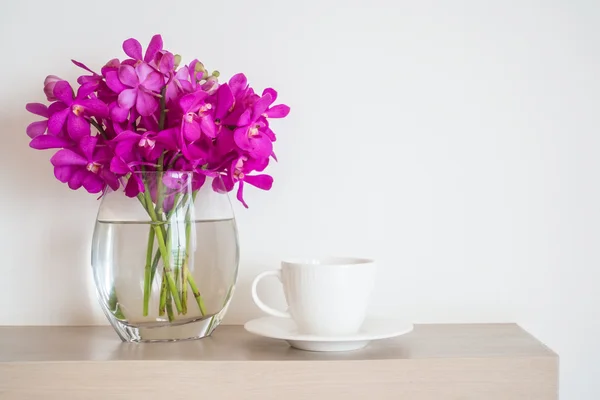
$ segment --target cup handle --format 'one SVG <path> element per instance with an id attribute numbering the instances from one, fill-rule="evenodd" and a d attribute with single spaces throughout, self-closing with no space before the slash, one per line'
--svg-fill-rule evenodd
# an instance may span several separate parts
<path id="1" fill-rule="evenodd" d="M 273 270 L 261 273 L 255 278 L 252 284 L 252 296 L 253 300 L 258 307 L 263 311 L 268 314 L 278 317 L 287 318 L 291 318 L 291 315 L 287 312 L 281 311 L 273 308 L 267 305 L 263 302 L 260 299 L 257 292 L 257 287 L 260 280 L 268 276 L 275 276 L 281 281 L 281 270 Z"/>

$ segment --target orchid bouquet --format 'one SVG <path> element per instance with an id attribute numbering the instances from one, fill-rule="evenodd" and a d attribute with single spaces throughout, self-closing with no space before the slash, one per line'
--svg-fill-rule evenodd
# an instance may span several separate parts
<path id="1" fill-rule="evenodd" d="M 211 176 L 212 189 L 223 194 L 237 188 L 236 198 L 247 208 L 243 195 L 245 183 L 269 191 L 273 182 L 272 176 L 262 173 L 275 156 L 272 144 L 277 139 L 269 124 L 269 118 L 284 118 L 289 112 L 289 107 L 283 104 L 273 105 L 277 98 L 277 92 L 269 87 L 259 95 L 250 87 L 244 74 L 236 74 L 226 83 L 220 83 L 218 71 L 210 73 L 198 59 L 180 67 L 181 57 L 164 49 L 161 35 L 154 35 L 143 55 L 141 43 L 132 38 L 124 41 L 122 47 L 128 58 L 109 60 L 98 73 L 76 60 L 71 61 L 86 72 L 77 79 L 78 86 L 76 92 L 69 82 L 51 74 L 44 80 L 44 92 L 50 104 L 30 103 L 25 106 L 28 111 L 45 118 L 26 127 L 32 149 L 58 149 L 51 158 L 55 177 L 74 190 L 82 188 L 101 197 L 109 190 L 123 190 L 125 196 L 136 198 L 154 223 L 150 226 L 144 287 L 144 315 L 148 314 L 148 301 L 151 283 L 160 257 L 164 268 L 160 312 L 164 313 L 167 298 L 173 301 L 178 313 L 185 313 L 188 283 L 196 298 L 200 309 L 204 315 L 202 300 L 192 276 L 186 272 L 186 260 L 173 260 L 170 254 L 169 230 L 163 225 L 179 207 L 185 207 L 191 201 L 181 188 L 191 184 L 193 197 Z M 155 240 L 159 248 L 154 252 Z"/>

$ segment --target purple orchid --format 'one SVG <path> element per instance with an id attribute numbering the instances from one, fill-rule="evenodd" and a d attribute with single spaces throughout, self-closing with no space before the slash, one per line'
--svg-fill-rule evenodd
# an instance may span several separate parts
<path id="1" fill-rule="evenodd" d="M 156 71 L 146 63 L 139 63 L 135 68 L 130 65 L 120 65 L 118 72 L 109 70 L 106 74 L 106 83 L 110 89 L 119 94 L 118 99 L 118 107 L 128 110 L 132 109 L 134 106 L 141 116 L 148 116 L 153 114 L 158 108 L 158 103 L 157 98 L 164 84 L 164 79 L 162 75 Z"/>
<path id="2" fill-rule="evenodd" d="M 98 193 L 102 191 L 107 183 L 114 191 L 120 186 L 117 178 L 107 167 L 111 155 L 109 150 L 106 146 L 98 145 L 98 138 L 89 136 L 81 139 L 79 148 L 65 149 L 60 150 L 51 158 L 51 162 L 54 167 L 54 172 L 57 179 L 63 183 L 67 183 L 71 189 L 75 190 L 83 186 L 89 193 Z"/>
<path id="3" fill-rule="evenodd" d="M 46 133 L 48 124 L 48 120 L 47 119 L 43 121 L 37 121 L 29 124 L 26 130 L 27 135 L 32 139 L 38 136 Z M 51 117 L 47 106 L 40 103 L 29 103 L 25 106 L 28 112 L 47 118 Z"/>
<path id="4" fill-rule="evenodd" d="M 142 59 L 142 47 L 139 41 L 133 38 L 129 38 L 123 42 L 123 50 L 132 60 L 134 65 L 140 61 L 144 61 L 145 63 L 149 63 L 154 60 L 155 56 L 163 49 L 163 41 L 161 35 L 156 35 L 152 36 L 147 49 Z"/>
<path id="5" fill-rule="evenodd" d="M 236 183 L 238 183 L 238 188 L 236 198 L 247 208 L 249 208 L 243 197 L 244 183 L 247 183 L 260 189 L 265 190 L 270 190 L 273 183 L 273 178 L 270 176 L 265 174 L 253 175 L 248 175 L 249 172 L 261 167 L 252 160 L 245 156 L 240 156 L 233 160 L 229 168 L 229 173 L 221 175 L 222 181 L 216 180 L 213 181 L 213 189 L 220 192 L 231 191 Z"/>
<path id="6" fill-rule="evenodd" d="M 51 134 L 58 135 L 62 130 L 66 123 L 68 133 L 74 141 L 90 135 L 91 132 L 90 123 L 86 117 L 93 117 L 106 118 L 108 115 L 108 106 L 98 99 L 88 98 L 90 92 L 88 87 L 81 86 L 78 91 L 77 96 L 74 96 L 72 87 L 67 81 L 60 81 L 55 83 L 53 93 L 59 102 L 56 106 L 57 111 L 52 114 L 48 122 L 48 129 Z"/>
<path id="7" fill-rule="evenodd" d="M 275 157 L 272 147 L 277 138 L 269 125 L 270 118 L 282 118 L 288 115 L 289 107 L 283 104 L 273 105 L 277 98 L 277 92 L 269 87 L 258 96 L 243 73 L 236 74 L 226 83 L 220 84 L 216 71 L 211 75 L 197 58 L 180 67 L 181 58 L 164 49 L 161 35 L 154 35 L 144 53 L 141 44 L 133 38 L 124 41 L 122 47 L 128 58 L 121 60 L 114 58 L 105 63 L 98 73 L 79 61 L 70 61 L 87 72 L 77 78 L 76 94 L 69 83 L 54 75 L 49 75 L 44 82 L 44 92 L 50 104 L 28 103 L 25 109 L 42 118 L 27 125 L 26 132 L 31 139 L 28 146 L 35 149 L 59 149 L 52 158 L 56 177 L 74 189 L 82 187 L 93 193 L 103 192 L 109 187 L 115 190 L 123 183 L 126 196 L 132 197 L 148 189 L 151 200 L 164 199 L 164 209 L 173 206 L 174 195 L 181 186 L 191 184 L 194 191 L 203 186 L 208 176 L 214 178 L 214 190 L 230 192 L 237 186 L 236 198 L 247 208 L 243 195 L 246 183 L 266 191 L 272 187 L 273 179 L 262 172 Z M 144 177 L 147 171 L 163 171 L 163 182 L 147 182 Z"/>

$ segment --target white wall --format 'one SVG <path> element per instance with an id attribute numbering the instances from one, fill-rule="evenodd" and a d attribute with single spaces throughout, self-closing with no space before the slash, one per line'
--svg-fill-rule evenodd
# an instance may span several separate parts
<path id="1" fill-rule="evenodd" d="M 374 302 L 381 310 L 417 322 L 518 322 L 561 355 L 561 398 L 572 400 L 600 399 L 600 318 L 599 283 L 600 197 L 599 184 L 600 5 L 594 1 L 334 1 L 163 1 L 41 2 L 20 0 L 0 4 L 0 122 L 2 138 L 0 180 L 2 278 L 0 282 L 0 324 L 105 324 L 105 319 L 95 301 L 89 266 L 90 239 L 98 203 L 93 195 L 72 191 L 54 179 L 48 160 L 52 153 L 29 150 L 24 127 L 35 118 L 24 111 L 26 101 L 43 101 L 42 82 L 47 73 L 74 80 L 79 72 L 69 61 L 73 57 L 97 69 L 109 58 L 122 56 L 121 41 L 133 35 L 145 45 L 153 33 L 162 33 L 167 47 L 183 55 L 185 61 L 197 57 L 226 77 L 242 70 L 257 88 L 273 86 L 293 109 L 288 119 L 278 124 L 278 164 L 271 168 L 276 183 L 271 193 L 248 191 L 249 211 L 236 205 L 242 245 L 242 263 L 238 290 L 226 322 L 241 323 L 260 314 L 249 296 L 249 280 L 261 270 L 276 267 L 280 257 L 300 252 L 325 252 L 376 257 L 382 270 Z M 269 293 L 274 302 L 284 302 L 274 282 Z"/>

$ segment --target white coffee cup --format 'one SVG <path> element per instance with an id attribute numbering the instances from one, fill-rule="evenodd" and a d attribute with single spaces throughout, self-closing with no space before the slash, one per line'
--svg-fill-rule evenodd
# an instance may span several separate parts
<path id="1" fill-rule="evenodd" d="M 292 318 L 298 327 L 299 333 L 325 336 L 340 335 L 349 335 L 358 332 L 365 319 L 376 275 L 376 263 L 369 259 L 342 257 L 329 257 L 312 259 L 281 261 L 281 269 L 261 273 L 254 280 L 252 286 L 252 297 L 257 306 L 266 313 L 277 317 Z M 260 300 L 257 291 L 258 282 L 266 276 L 277 276 L 283 285 L 288 311 L 276 310 Z"/>

